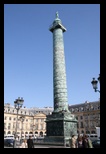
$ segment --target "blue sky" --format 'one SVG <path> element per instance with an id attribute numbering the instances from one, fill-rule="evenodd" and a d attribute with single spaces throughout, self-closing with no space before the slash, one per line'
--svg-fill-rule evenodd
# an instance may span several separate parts
<path id="1" fill-rule="evenodd" d="M 5 4 L 4 7 L 4 103 L 9 103 L 12 105 L 14 104 L 14 100 L 19 97 L 23 97 L 24 101 L 24 106 L 29 107 L 42 107 L 49 106 L 53 107 L 53 41 L 52 34 L 49 30 L 50 25 L 54 22 L 56 10 L 59 12 L 59 17 L 67 30 L 64 34 L 64 47 L 66 66 L 67 80 L 68 100 L 68 104 L 70 105 L 82 103 L 86 101 L 90 102 L 99 100 L 100 94 L 94 92 L 91 83 L 93 76 L 97 79 L 100 73 L 100 4 Z M 98 88 L 99 90 L 99 83 Z"/>

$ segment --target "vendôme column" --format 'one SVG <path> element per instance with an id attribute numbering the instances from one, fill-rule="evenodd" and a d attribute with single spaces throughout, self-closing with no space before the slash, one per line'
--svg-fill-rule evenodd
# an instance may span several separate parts
<path id="1" fill-rule="evenodd" d="M 66 29 L 62 24 L 61 20 L 59 18 L 58 12 L 56 12 L 56 17 L 52 25 L 49 30 L 53 33 L 53 84 L 54 102 L 54 109 L 52 113 L 52 114 L 46 116 L 46 132 L 45 143 L 47 144 L 62 145 L 69 144 L 70 139 L 73 133 L 75 135 L 77 132 L 77 121 L 75 117 L 68 109 L 67 89 L 66 76 L 65 62 L 64 49 L 63 32 L 67 31 L 66 30 Z"/>
<path id="2" fill-rule="evenodd" d="M 54 90 L 53 88 L 54 94 L 54 112 L 58 112 L 64 110 L 68 111 L 68 105 L 67 90 L 66 77 L 65 60 L 64 49 L 63 32 L 67 31 L 66 30 L 66 29 L 62 24 L 60 19 L 59 18 L 58 12 L 56 12 L 56 17 L 51 28 L 49 29 L 53 34 L 53 86 Z"/>

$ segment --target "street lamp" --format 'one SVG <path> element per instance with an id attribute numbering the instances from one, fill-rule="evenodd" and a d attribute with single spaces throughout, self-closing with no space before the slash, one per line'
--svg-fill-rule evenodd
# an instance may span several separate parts
<path id="1" fill-rule="evenodd" d="M 93 87 L 93 89 L 96 91 L 94 92 L 99 92 L 100 94 L 100 89 L 99 91 L 97 85 L 99 80 L 99 84 L 100 82 L 100 75 L 99 73 L 98 82 L 97 79 L 96 81 L 94 77 L 91 83 Z"/>
<path id="2" fill-rule="evenodd" d="M 14 101 L 14 106 L 17 111 L 17 114 L 16 125 L 15 138 L 17 135 L 17 127 L 18 117 L 18 113 L 23 104 L 24 101 L 22 97 L 20 98 L 21 97 L 17 97 L 19 98 Z"/>
<path id="3" fill-rule="evenodd" d="M 23 127 L 23 123 L 25 119 L 25 116 L 22 116 L 19 118 L 21 122 L 21 127 L 22 125 L 21 130 L 21 140 L 22 138 L 22 133 Z"/>

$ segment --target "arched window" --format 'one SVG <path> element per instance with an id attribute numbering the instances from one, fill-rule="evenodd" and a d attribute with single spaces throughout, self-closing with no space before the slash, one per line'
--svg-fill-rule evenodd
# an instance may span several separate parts
<path id="1" fill-rule="evenodd" d="M 43 136 L 43 132 L 41 130 L 40 135 L 41 136 Z"/>
<path id="2" fill-rule="evenodd" d="M 36 134 L 38 134 L 37 130 L 35 133 Z"/>

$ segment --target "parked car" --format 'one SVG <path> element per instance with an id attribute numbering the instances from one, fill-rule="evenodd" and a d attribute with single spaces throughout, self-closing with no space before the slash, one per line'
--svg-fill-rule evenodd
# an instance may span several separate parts
<path id="1" fill-rule="evenodd" d="M 98 140 L 92 141 L 92 144 L 95 149 L 96 148 L 100 148 L 100 139 L 96 139 Z"/>
<path id="2" fill-rule="evenodd" d="M 15 139 L 4 139 L 4 145 L 7 146 L 13 146 L 14 140 Z"/>
<path id="3" fill-rule="evenodd" d="M 14 139 L 14 135 L 10 134 L 6 134 L 8 135 L 4 135 L 4 139 Z"/>

